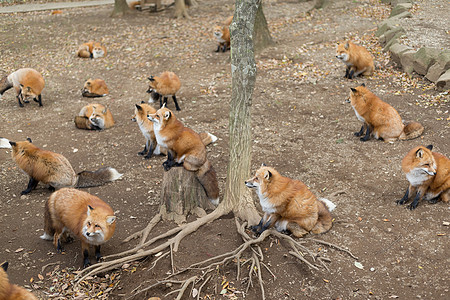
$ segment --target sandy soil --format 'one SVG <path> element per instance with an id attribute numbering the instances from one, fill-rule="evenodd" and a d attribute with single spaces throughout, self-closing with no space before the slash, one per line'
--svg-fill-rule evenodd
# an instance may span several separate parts
<path id="1" fill-rule="evenodd" d="M 449 295 L 448 272 L 449 216 L 449 205 L 421 203 L 413 212 L 394 203 L 403 196 L 407 181 L 399 165 L 405 154 L 414 146 L 433 144 L 436 151 L 450 155 L 448 94 L 438 94 L 430 83 L 419 77 L 410 78 L 393 67 L 373 36 L 377 22 L 388 16 L 389 8 L 374 1 L 334 1 L 327 9 L 304 15 L 311 3 L 265 0 L 264 10 L 276 45 L 257 55 L 258 75 L 252 107 L 253 153 L 252 173 L 263 162 L 274 167 L 284 175 L 302 180 L 319 196 L 328 198 L 337 204 L 333 230 L 317 238 L 345 247 L 356 255 L 363 268 L 356 268 L 354 259 L 342 252 L 308 241 L 311 252 L 330 258 L 329 270 L 313 271 L 287 254 L 287 246 L 272 237 L 262 244 L 266 263 L 277 278 L 263 270 L 266 299 L 390 299 L 444 299 Z M 124 174 L 123 179 L 101 187 L 84 189 L 110 203 L 119 218 L 115 235 L 101 250 L 104 255 L 128 249 L 131 245 L 120 242 L 130 234 L 143 228 L 158 210 L 163 157 L 156 157 L 146 160 L 136 154 L 143 149 L 144 139 L 136 124 L 130 121 L 135 104 L 147 99 L 147 77 L 168 70 L 177 72 L 183 84 L 178 96 L 182 111 L 175 114 L 188 126 L 198 131 L 210 131 L 220 139 L 208 149 L 208 156 L 216 169 L 222 191 L 225 183 L 228 158 L 228 114 L 231 86 L 229 53 L 215 53 L 216 45 L 212 37 L 212 27 L 232 14 L 233 1 L 204 1 L 190 11 L 192 19 L 174 21 L 172 9 L 153 14 L 143 13 L 124 19 L 109 18 L 112 7 L 67 10 L 61 15 L 51 15 L 47 12 L 0 16 L 0 70 L 3 75 L 22 67 L 32 67 L 42 72 L 46 81 L 42 108 L 33 102 L 20 109 L 12 90 L 5 93 L 0 103 L 0 136 L 17 141 L 30 137 L 37 146 L 60 153 L 67 157 L 76 171 L 93 170 L 105 165 L 114 167 Z M 70 280 L 82 263 L 78 240 L 65 246 L 65 255 L 57 254 L 51 243 L 38 239 L 42 233 L 44 204 L 50 193 L 42 184 L 28 196 L 19 196 L 29 180 L 10 158 L 10 152 L 2 149 L 0 153 L 0 260 L 10 261 L 9 275 L 12 282 L 30 287 L 39 295 L 54 298 L 72 288 Z M 425 126 L 424 136 L 417 139 L 389 144 L 372 139 L 363 143 L 352 134 L 361 126 L 349 104 L 345 103 L 350 88 L 362 83 L 395 108 L 406 121 L 416 120 Z M 88 280 L 85 285 L 91 298 L 123 299 L 142 284 L 152 284 L 170 272 L 170 259 L 163 259 L 150 271 L 152 257 L 102 277 Z M 233 216 L 227 216 L 204 227 L 184 240 L 174 258 L 176 268 L 234 249 L 242 242 L 236 231 Z M 76 130 L 72 119 L 84 105 L 93 101 L 80 96 L 83 83 L 89 77 L 102 78 L 107 82 L 111 95 L 95 100 L 110 107 L 117 122 L 116 127 L 100 132 Z M 345 67 L 334 58 L 337 41 L 348 38 L 364 45 L 375 55 L 378 70 L 370 78 L 344 79 Z M 237 282 L 235 264 L 219 268 L 201 294 L 212 299 L 241 299 L 246 290 L 248 279 L 245 274 Z M 101 41 L 108 47 L 108 57 L 97 60 L 78 59 L 74 54 L 79 44 L 92 39 Z M 253 278 L 253 284 L 245 299 L 261 299 L 261 291 Z M 146 296 L 163 296 L 175 287 L 151 290 Z M 155 228 L 155 235 L 175 226 L 168 221 Z M 224 296 L 219 295 L 224 282 L 230 285 Z M 107 290 L 108 296 L 98 293 Z"/>

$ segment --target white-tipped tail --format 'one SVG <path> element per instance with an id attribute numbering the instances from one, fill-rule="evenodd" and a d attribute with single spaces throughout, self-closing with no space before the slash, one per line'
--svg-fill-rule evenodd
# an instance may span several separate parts
<path id="1" fill-rule="evenodd" d="M 219 204 L 219 198 L 215 198 L 217 199 L 210 199 L 211 203 L 216 206 Z"/>
<path id="2" fill-rule="evenodd" d="M 207 133 L 210 137 L 212 141 L 211 143 L 215 143 L 213 142 L 217 141 L 218 138 L 215 136 L 207 132 Z"/>
<path id="3" fill-rule="evenodd" d="M 53 236 L 52 236 L 45 232 L 44 234 L 40 236 L 41 239 L 46 240 L 53 240 Z"/>
<path id="4" fill-rule="evenodd" d="M 111 177 L 110 181 L 114 181 L 122 177 L 123 174 L 119 173 L 116 169 L 112 168 L 109 168 L 109 169 L 111 173 Z"/>
<path id="5" fill-rule="evenodd" d="M 10 144 L 8 139 L 4 138 L 0 138 L 0 148 L 5 148 L 9 149 L 12 148 Z"/>
<path id="6" fill-rule="evenodd" d="M 330 212 L 333 211 L 336 207 L 336 206 L 333 202 L 329 200 L 324 198 L 320 198 L 319 200 L 323 202 L 327 207 Z"/>

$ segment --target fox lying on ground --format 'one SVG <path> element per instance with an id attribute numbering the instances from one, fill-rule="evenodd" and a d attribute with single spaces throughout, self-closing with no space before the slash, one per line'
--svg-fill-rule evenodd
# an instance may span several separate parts
<path id="1" fill-rule="evenodd" d="M 39 103 L 39 106 L 42 106 L 42 100 L 41 93 L 45 86 L 45 82 L 41 74 L 37 71 L 33 69 L 29 68 L 23 68 L 14 72 L 7 76 L 3 77 L 0 81 L 0 99 L 3 93 L 13 87 L 16 91 L 16 96 L 20 107 L 24 107 L 22 101 L 25 103 L 29 103 L 28 98 L 33 98 L 34 101 Z"/>
<path id="2" fill-rule="evenodd" d="M 323 198 L 319 199 L 309 190 L 305 184 L 298 180 L 294 180 L 280 175 L 275 169 L 262 165 L 253 178 L 245 181 L 246 186 L 256 190 L 264 215 L 258 225 L 253 227 L 253 231 L 259 234 L 274 226 L 280 232 L 288 231 L 297 237 L 301 237 L 311 232 L 315 234 L 325 233 L 332 228 L 332 218 L 330 213 L 336 206 L 330 201 Z"/>
<path id="3" fill-rule="evenodd" d="M 101 97 L 105 96 L 110 93 L 109 92 L 109 91 L 106 84 L 104 80 L 100 79 L 88 79 L 85 83 L 83 88 L 81 92 L 83 97 L 92 97 L 90 98 L 97 97 Z"/>
<path id="4" fill-rule="evenodd" d="M 65 230 L 68 230 L 80 239 L 83 257 L 83 267 L 90 266 L 89 253 L 89 245 L 94 245 L 97 262 L 101 259 L 100 246 L 111 238 L 115 230 L 116 222 L 116 218 L 113 211 L 110 206 L 99 198 L 86 192 L 71 188 L 63 188 L 53 193 L 46 202 L 45 209 L 45 221 L 44 234 L 40 237 L 45 240 L 52 240 L 58 252 L 62 252 L 61 238 Z"/>
<path id="5" fill-rule="evenodd" d="M 97 103 L 93 103 L 95 104 L 90 104 L 85 106 L 80 110 L 79 115 L 75 117 L 74 121 L 77 128 L 81 129 L 94 130 L 101 130 L 106 129 L 112 127 L 115 123 L 112 114 L 109 109 L 102 105 Z"/>
<path id="6" fill-rule="evenodd" d="M 355 133 L 355 136 L 362 136 L 365 129 L 366 131 L 365 136 L 359 139 L 362 141 L 367 141 L 371 135 L 378 139 L 382 139 L 386 142 L 392 142 L 398 140 L 407 140 L 419 137 L 424 132 L 424 128 L 419 122 L 412 122 L 406 125 L 404 125 L 400 116 L 395 108 L 383 101 L 367 89 L 364 84 L 363 85 L 355 88 L 351 88 L 350 97 L 350 102 L 358 119 L 363 122 L 363 124 L 360 131 Z"/>
<path id="7" fill-rule="evenodd" d="M 28 138 L 26 141 L 15 142 L 9 141 L 12 148 L 12 158 L 23 171 L 29 175 L 30 179 L 26 190 L 21 192 L 22 195 L 30 193 L 34 189 L 40 181 L 45 184 L 49 185 L 51 189 L 59 189 L 65 187 L 90 187 L 103 185 L 111 181 L 119 179 L 122 175 L 113 168 L 109 167 L 105 167 L 101 168 L 96 171 L 83 171 L 76 174 L 69 162 L 63 155 L 46 150 L 41 149 L 32 144 L 31 139 Z"/>
<path id="8" fill-rule="evenodd" d="M 212 165 L 206 156 L 206 149 L 199 134 L 193 130 L 184 126 L 176 117 L 173 112 L 163 106 L 154 114 L 149 114 L 148 119 L 153 122 L 153 127 L 158 146 L 167 148 L 167 159 L 163 164 L 165 171 L 169 170 L 175 166 L 183 166 L 186 170 L 194 172 L 197 178 L 203 187 L 209 200 L 216 205 L 219 203 L 219 190 L 217 176 L 215 171 Z"/>
<path id="9" fill-rule="evenodd" d="M 84 43 L 80 45 L 77 51 L 77 56 L 81 57 L 82 58 L 96 58 L 105 57 L 107 52 L 105 46 L 101 45 L 101 43 L 92 41 L 87 42 L 89 43 Z"/>
<path id="10" fill-rule="evenodd" d="M 374 64 L 372 55 L 363 47 L 355 44 L 351 42 L 345 42 L 338 45 L 337 49 L 337 53 L 336 57 L 340 60 L 347 66 L 345 76 L 345 78 L 351 79 L 360 75 L 361 74 L 367 76 L 373 75 L 374 70 Z"/>
<path id="11" fill-rule="evenodd" d="M 450 199 L 450 159 L 439 153 L 431 151 L 434 146 L 430 145 L 426 147 L 422 146 L 416 147 L 409 151 L 402 161 L 402 169 L 409 181 L 409 185 L 402 199 L 397 201 L 397 204 L 405 204 L 414 195 L 414 200 L 408 207 L 411 211 L 418 206 L 419 201 L 423 199 L 435 204 L 440 200 L 447 203 Z"/>

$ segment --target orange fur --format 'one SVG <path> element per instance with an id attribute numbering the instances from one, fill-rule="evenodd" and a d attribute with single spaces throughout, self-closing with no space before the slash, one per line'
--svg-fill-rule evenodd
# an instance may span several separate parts
<path id="1" fill-rule="evenodd" d="M 88 193 L 71 188 L 64 188 L 53 193 L 46 202 L 45 209 L 45 222 L 44 235 L 40 238 L 49 240 L 53 239 L 54 245 L 60 253 L 62 249 L 60 240 L 66 228 L 81 240 L 82 253 L 84 257 L 84 268 L 90 264 L 89 257 L 89 245 L 94 245 L 97 259 L 97 261 L 101 258 L 100 253 L 100 246 L 111 238 L 115 230 L 116 223 L 114 213 L 110 206 L 99 198 Z"/>
<path id="2" fill-rule="evenodd" d="M 163 165 L 166 171 L 175 166 L 182 166 L 189 171 L 195 172 L 197 178 L 204 188 L 207 196 L 213 204 L 218 204 L 219 198 L 219 191 L 216 173 L 206 156 L 206 149 L 199 134 L 193 130 L 184 126 L 169 109 L 163 107 L 154 114 L 148 114 L 149 120 L 153 122 L 153 127 L 158 145 L 168 148 L 168 158 Z"/>
<path id="3" fill-rule="evenodd" d="M 27 189 L 21 192 L 27 194 L 36 187 L 39 182 L 47 184 L 56 189 L 64 187 L 89 187 L 102 185 L 106 183 L 120 178 L 122 174 L 119 174 L 115 169 L 108 167 L 101 168 L 93 172 L 87 171 L 83 171 L 77 174 L 74 171 L 70 163 L 63 155 L 46 150 L 42 150 L 31 143 L 31 140 L 17 142 L 10 142 L 12 149 L 12 158 L 23 171 L 29 175 L 30 179 Z"/>
<path id="4" fill-rule="evenodd" d="M 1 79 L 0 82 L 0 96 L 7 90 L 13 87 L 16 91 L 16 96 L 18 100 L 20 106 L 23 107 L 22 101 L 28 103 L 28 98 L 32 98 L 40 104 L 38 105 L 42 107 L 41 94 L 45 86 L 45 81 L 41 74 L 37 71 L 33 69 L 29 68 L 22 68 Z"/>
<path id="5" fill-rule="evenodd" d="M 101 45 L 101 43 L 92 41 L 86 42 L 79 46 L 76 55 L 82 58 L 96 58 L 105 57 L 107 53 L 106 48 L 105 46 Z"/>
<path id="6" fill-rule="evenodd" d="M 8 267 L 8 263 L 6 262 L 1 265 L 0 270 L 0 300 L 35 300 L 39 299 L 27 290 L 19 286 L 10 283 L 8 276 L 6 272 Z"/>
<path id="7" fill-rule="evenodd" d="M 105 96 L 110 93 L 109 92 L 109 91 L 106 84 L 104 80 L 100 79 L 88 79 L 84 84 L 84 86 L 82 90 L 82 96 L 87 97 L 101 97 Z"/>
<path id="8" fill-rule="evenodd" d="M 76 127 L 81 129 L 96 130 L 100 130 L 110 128 L 115 124 L 111 111 L 103 105 L 96 103 L 90 104 L 85 106 L 80 110 L 79 115 L 75 117 L 75 123 Z"/>
<path id="9" fill-rule="evenodd" d="M 261 206 L 265 214 L 261 220 L 259 225 L 253 228 L 258 234 L 274 226 L 280 231 L 290 230 L 295 237 L 301 237 L 310 232 L 318 234 L 327 232 L 332 226 L 332 217 L 326 204 L 329 203 L 334 206 L 329 200 L 324 199 L 318 200 L 314 194 L 300 181 L 284 177 L 271 167 L 262 166 L 259 170 L 256 171 L 255 176 L 245 182 L 247 187 L 255 189 L 259 197 Z"/>
<path id="10" fill-rule="evenodd" d="M 136 6 L 140 6 L 141 5 L 141 1 L 133 1 L 131 2 L 127 2 L 127 3 L 129 7 L 130 8 L 132 9 L 136 9 Z"/>
<path id="11" fill-rule="evenodd" d="M 390 105 L 379 98 L 371 92 L 365 86 L 361 86 L 351 89 L 350 96 L 350 101 L 357 117 L 360 121 L 364 122 L 363 126 L 359 132 L 355 133 L 356 136 L 362 136 L 364 129 L 367 130 L 364 138 L 360 138 L 363 142 L 369 139 L 371 134 L 378 139 L 382 139 L 386 142 L 392 142 L 398 139 L 403 140 L 417 138 L 423 133 L 424 129 L 422 125 L 416 122 L 412 122 L 406 126 L 402 123 L 402 119 L 396 110 Z"/>
<path id="12" fill-rule="evenodd" d="M 336 57 L 342 61 L 347 67 L 345 77 L 350 79 L 357 76 L 361 74 L 367 76 L 372 75 L 374 71 L 374 64 L 372 55 L 363 47 L 355 44 L 351 42 L 344 42 L 339 44 L 337 48 L 337 53 Z"/>
<path id="13" fill-rule="evenodd" d="M 432 152 L 432 145 L 426 146 L 428 147 L 420 146 L 416 147 L 409 151 L 402 161 L 402 169 L 406 176 L 410 184 L 403 198 L 396 203 L 403 204 L 407 202 L 411 196 L 414 196 L 414 200 L 409 207 L 411 210 L 417 208 L 418 202 L 423 199 L 435 203 L 440 200 L 447 203 L 450 199 L 450 159 L 441 154 L 436 152 Z"/>
<path id="14" fill-rule="evenodd" d="M 163 105 L 162 98 L 164 98 L 164 102 L 167 106 L 167 97 L 172 95 L 176 108 L 176 110 L 180 110 L 177 102 L 176 95 L 181 86 L 181 83 L 178 76 L 174 72 L 165 71 L 159 76 L 151 76 L 147 79 L 149 79 L 149 89 L 146 91 L 151 94 L 149 101 L 151 103 L 159 99 L 160 99 L 160 107 L 164 106 Z"/>
<path id="15" fill-rule="evenodd" d="M 231 42 L 230 37 L 230 33 L 228 25 L 227 25 L 222 26 L 218 25 L 214 27 L 214 36 L 216 39 L 218 43 L 218 47 L 216 51 L 217 52 L 221 51 L 222 49 L 222 52 L 226 52 L 230 47 Z"/>

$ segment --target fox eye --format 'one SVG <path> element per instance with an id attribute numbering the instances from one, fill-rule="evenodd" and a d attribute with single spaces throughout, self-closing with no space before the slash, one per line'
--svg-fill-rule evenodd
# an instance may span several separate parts
<path id="1" fill-rule="evenodd" d="M 101 227 L 97 224 L 96 223 L 95 228 L 99 228 Z"/>
<path id="2" fill-rule="evenodd" d="M 91 222 L 88 221 L 87 224 L 89 226 L 91 226 Z"/>

